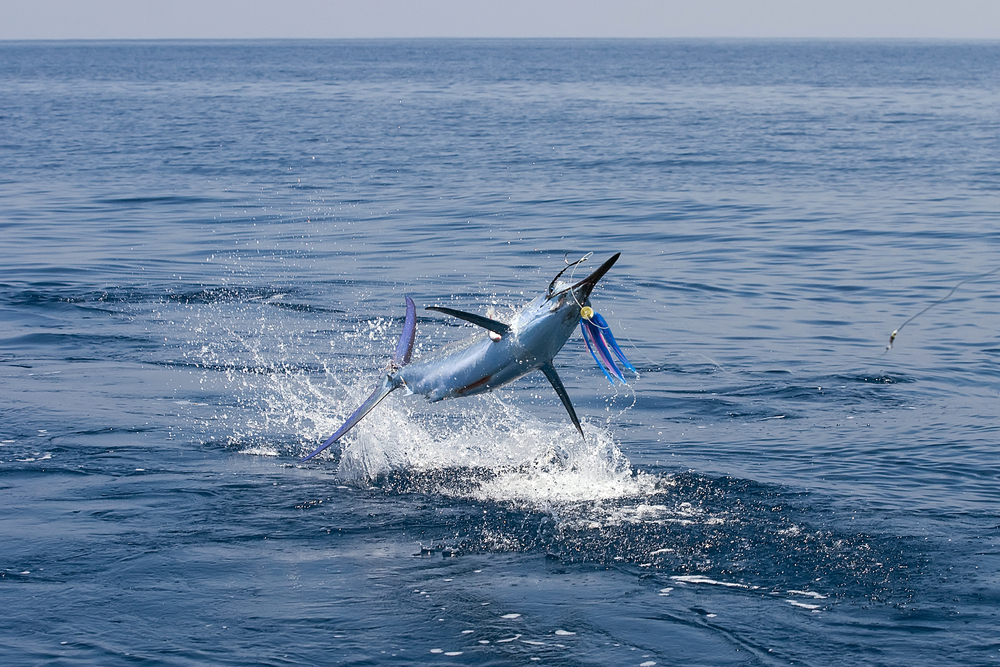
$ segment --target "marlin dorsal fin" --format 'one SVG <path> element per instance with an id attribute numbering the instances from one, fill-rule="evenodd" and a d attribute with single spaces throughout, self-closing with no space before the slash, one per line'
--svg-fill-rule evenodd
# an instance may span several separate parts
<path id="1" fill-rule="evenodd" d="M 509 325 L 487 317 L 475 314 L 444 307 L 426 307 L 426 310 L 440 312 L 469 322 L 484 328 L 501 336 L 508 334 L 511 330 Z"/>

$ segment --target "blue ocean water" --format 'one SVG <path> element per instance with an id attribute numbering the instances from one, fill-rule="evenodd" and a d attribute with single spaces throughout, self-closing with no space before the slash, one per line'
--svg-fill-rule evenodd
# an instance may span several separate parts
<path id="1" fill-rule="evenodd" d="M 560 665 L 1000 665 L 1000 273 L 1000 179 L 1000 44 L 983 42 L 424 41 L 0 43 L 0 588 L 0 651 L 5 665 L 555 664 Z M 622 257 L 592 297 L 640 372 L 625 389 L 609 386 L 576 334 L 555 360 L 588 435 L 582 443 L 543 376 L 535 374 L 490 395 L 435 403 L 394 393 L 329 455 L 298 465 L 363 400 L 391 355 L 402 325 L 404 298 L 504 317 L 544 289 L 566 260 L 594 251 L 594 263 L 620 250 Z M 416 355 L 471 333 L 462 323 L 422 310 Z M 955 293 L 903 327 L 887 353 L 888 334 L 961 283 Z"/>

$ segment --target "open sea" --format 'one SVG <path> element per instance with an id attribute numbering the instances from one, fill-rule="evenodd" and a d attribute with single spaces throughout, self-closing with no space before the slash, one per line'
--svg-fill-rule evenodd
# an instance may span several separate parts
<path id="1" fill-rule="evenodd" d="M 0 42 L 0 465 L 0 663 L 7 665 L 290 665 L 1000 665 L 1000 271 L 1000 42 L 399 40 L 234 42 Z M 504 318 L 542 291 L 564 264 L 593 251 L 590 270 L 616 251 L 623 255 L 592 296 L 639 372 L 625 387 L 609 385 L 576 332 L 555 360 L 587 434 L 582 441 L 544 377 L 538 372 L 488 395 L 436 402 L 395 392 L 336 446 L 308 464 L 297 463 L 344 421 L 377 382 L 402 329 L 406 294 L 419 306 L 416 357 L 474 333 L 472 326 L 422 308 L 436 304 Z"/>

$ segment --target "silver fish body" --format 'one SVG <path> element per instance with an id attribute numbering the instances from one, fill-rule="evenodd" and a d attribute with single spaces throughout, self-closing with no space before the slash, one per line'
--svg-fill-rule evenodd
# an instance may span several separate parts
<path id="1" fill-rule="evenodd" d="M 551 361 L 564 345 L 580 322 L 581 305 L 576 304 L 567 292 L 552 301 L 541 295 L 521 309 L 509 323 L 510 331 L 496 340 L 485 332 L 443 347 L 430 355 L 400 369 L 393 377 L 393 382 L 410 393 L 423 395 L 432 401 L 483 393 L 518 379 L 537 370 Z"/>
<path id="2" fill-rule="evenodd" d="M 587 277 L 576 283 L 561 281 L 562 274 L 584 260 L 568 265 L 550 283 L 545 293 L 529 302 L 507 323 L 474 314 L 443 307 L 426 308 L 472 322 L 488 331 L 446 346 L 410 364 L 416 329 L 415 305 L 410 297 L 406 297 L 407 307 L 403 333 L 380 383 L 372 393 L 335 433 L 301 461 L 311 459 L 342 437 L 392 391 L 402 388 L 409 393 L 423 395 L 432 401 L 484 393 L 538 370 L 544 374 L 560 398 L 572 422 L 582 437 L 583 430 L 569 397 L 553 365 L 553 360 L 583 318 L 588 346 L 596 345 L 600 356 L 594 354 L 606 375 L 608 362 L 613 366 L 601 329 L 593 322 L 604 322 L 590 307 L 589 297 L 598 282 L 619 257 L 620 253 L 613 256 Z M 634 371 L 615 344 L 614 349 L 626 366 Z M 615 341 L 607 329 L 607 340 Z"/>

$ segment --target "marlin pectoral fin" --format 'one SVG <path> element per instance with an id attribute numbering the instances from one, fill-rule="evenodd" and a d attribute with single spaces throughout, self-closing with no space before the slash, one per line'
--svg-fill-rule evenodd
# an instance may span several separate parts
<path id="1" fill-rule="evenodd" d="M 540 367 L 540 369 L 552 385 L 567 411 L 572 422 L 584 440 L 585 438 L 581 425 L 567 392 L 552 363 L 548 362 Z"/>
<path id="2" fill-rule="evenodd" d="M 427 307 L 426 310 L 440 312 L 469 322 L 493 332 L 501 336 L 508 334 L 510 331 L 510 326 L 504 323 L 482 316 L 475 314 L 444 307 Z"/>

